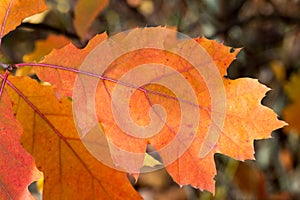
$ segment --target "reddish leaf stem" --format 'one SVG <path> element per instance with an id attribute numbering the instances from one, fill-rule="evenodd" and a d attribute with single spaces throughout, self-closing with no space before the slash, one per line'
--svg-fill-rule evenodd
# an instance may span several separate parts
<path id="1" fill-rule="evenodd" d="M 0 93 L 0 101 L 4 90 L 5 83 L 7 82 L 8 74 L 9 76 L 9 72 L 10 71 L 6 70 L 4 76 L 2 74 L 1 77 L 3 80 L 1 84 Z"/>
<path id="2" fill-rule="evenodd" d="M 9 12 L 13 3 L 13 0 L 11 0 L 9 3 L 8 7 L 7 7 L 6 11 L 2 24 L 0 35 L 0 48 L 2 43 L 2 38 L 6 24 L 8 15 L 9 15 Z"/>
<path id="3" fill-rule="evenodd" d="M 131 87 L 136 89 L 140 89 L 139 88 L 133 85 L 123 82 L 121 82 L 117 80 L 111 78 L 105 77 L 101 75 L 86 71 L 83 71 L 78 69 L 65 67 L 63 66 L 56 65 L 44 63 L 18 63 L 20 64 L 15 64 L 16 67 L 32 66 L 43 67 L 47 67 L 62 70 L 68 71 L 72 72 L 89 76 L 101 79 L 101 80 L 105 80 L 111 82 L 121 84 L 125 86 Z"/>
<path id="4" fill-rule="evenodd" d="M 111 82 L 123 85 L 128 87 L 133 88 L 142 92 L 152 94 L 161 96 L 167 98 L 177 101 L 183 102 L 200 108 L 201 109 L 206 110 L 208 109 L 200 106 L 201 105 L 196 105 L 193 103 L 186 100 L 174 97 L 160 92 L 147 89 L 145 87 L 138 87 L 134 85 L 124 82 L 116 80 L 112 78 L 107 77 L 97 74 L 91 72 L 83 71 L 78 69 L 65 67 L 63 66 L 56 65 L 44 63 L 19 63 L 14 66 L 18 68 L 21 67 L 28 66 L 47 67 L 62 70 L 68 71 L 93 77 L 98 78 L 102 80 Z"/>

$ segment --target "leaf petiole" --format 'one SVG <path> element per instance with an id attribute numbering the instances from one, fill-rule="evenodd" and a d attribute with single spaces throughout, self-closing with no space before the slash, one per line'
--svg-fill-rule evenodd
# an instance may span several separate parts
<path id="1" fill-rule="evenodd" d="M 5 84 L 6 84 L 9 73 L 9 71 L 7 68 L 3 77 L 3 80 L 1 84 L 0 93 L 0 99 L 1 101 L 2 93 L 3 93 Z"/>

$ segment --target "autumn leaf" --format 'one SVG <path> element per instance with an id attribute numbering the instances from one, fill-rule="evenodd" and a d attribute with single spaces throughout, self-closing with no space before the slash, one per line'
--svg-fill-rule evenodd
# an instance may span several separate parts
<path id="1" fill-rule="evenodd" d="M 208 131 L 208 124 L 211 123 L 211 104 L 210 95 L 203 79 L 193 67 L 185 61 L 167 52 L 155 50 L 143 49 L 138 51 L 129 53 L 115 60 L 105 71 L 104 76 L 114 80 L 119 80 L 122 75 L 127 73 L 132 69 L 137 66 L 148 63 L 157 63 L 173 67 L 175 70 L 180 72 L 190 82 L 197 94 L 200 110 L 201 122 L 198 127 L 196 135 L 192 143 L 183 155 L 178 154 L 179 159 L 166 167 L 171 176 L 178 184 L 183 185 L 191 184 L 192 186 L 214 192 L 214 182 L 213 178 L 216 174 L 214 161 L 213 157 L 215 153 L 221 153 L 239 160 L 254 159 L 254 150 L 253 143 L 254 139 L 259 139 L 270 138 L 272 130 L 282 127 L 285 123 L 277 120 L 276 114 L 270 109 L 261 105 L 260 102 L 268 90 L 265 86 L 261 85 L 257 80 L 246 78 L 234 80 L 223 78 L 223 82 L 226 92 L 226 116 L 224 125 L 220 137 L 210 153 L 203 158 L 199 158 L 199 150 L 205 139 L 205 135 Z M 151 106 L 157 104 L 162 105 L 167 113 L 168 119 L 162 130 L 156 135 L 148 139 L 143 139 L 130 136 L 122 131 L 115 122 L 110 103 L 112 101 L 111 97 L 116 84 L 108 81 L 99 83 L 96 97 L 98 118 L 105 133 L 112 142 L 121 149 L 131 152 L 145 151 L 147 143 L 149 143 L 159 150 L 168 144 L 175 138 L 175 134 L 178 129 L 180 121 L 180 108 L 177 102 L 171 99 L 175 96 L 166 88 L 152 84 L 143 87 L 143 91 L 139 90 L 131 97 L 130 112 L 131 116 L 136 123 L 145 126 L 150 123 L 148 115 Z M 196 40 L 205 48 L 216 64 L 222 76 L 225 76 L 226 69 L 235 57 L 236 53 L 230 53 L 230 48 L 217 43 L 203 38 Z M 169 161 L 171 154 L 161 155 L 163 162 Z M 129 41 L 134 40 L 130 35 L 123 39 Z M 176 155 L 176 149 L 180 149 L 180 146 L 174 147 L 173 156 Z M 122 155 L 117 158 L 122 162 Z M 144 78 L 150 75 L 144 73 Z M 218 127 L 220 124 L 213 124 Z M 158 33 L 154 34 L 158 38 Z M 268 122 L 268 126 L 263 126 Z"/>
<path id="2" fill-rule="evenodd" d="M 8 93 L 3 93 L 1 98 L 0 105 L 0 170 L 0 183 L 1 187 L 0 192 L 0 200 L 17 199 L 34 199 L 28 190 L 28 185 L 37 180 L 41 175 L 35 167 L 35 163 L 33 157 L 20 145 L 19 141 L 22 133 L 22 129 L 21 125 L 15 118 L 12 110 L 12 106 L 7 94 Z"/>
<path id="3" fill-rule="evenodd" d="M 1 26 L 0 39 L 0 47 L 1 45 L 1 38 L 9 32 L 15 29 L 22 21 L 25 18 L 41 12 L 47 9 L 47 7 L 44 1 L 44 0 L 23 1 L 19 0 L 4 0 L 0 2 L 0 22 Z M 27 12 L 19 12 L 23 10 Z"/>
<path id="4" fill-rule="evenodd" d="M 238 160 L 254 159 L 254 153 L 253 140 L 270 138 L 272 131 L 285 125 L 285 123 L 278 120 L 275 112 L 259 103 L 269 89 L 254 79 L 244 78 L 233 80 L 225 78 L 227 68 L 234 59 L 239 50 L 230 53 L 232 48 L 204 38 L 194 39 L 208 52 L 198 56 L 205 56 L 209 55 L 220 73 L 225 90 L 226 98 L 225 119 L 223 127 L 213 122 L 211 116 L 213 115 L 210 94 L 203 78 L 191 64 L 178 56 L 166 51 L 147 48 L 129 52 L 117 58 L 101 75 L 96 94 L 96 112 L 99 123 L 108 139 L 112 143 L 118 148 L 133 153 L 144 153 L 148 144 L 153 145 L 158 151 L 175 139 L 176 143 L 172 150 L 172 155 L 168 153 L 160 155 L 165 164 L 170 162 L 170 156 L 179 158 L 165 167 L 175 181 L 181 185 L 190 184 L 195 187 L 213 192 L 215 188 L 213 179 L 216 173 L 214 158 L 214 153 L 222 153 Z M 197 109 L 201 117 L 201 122 L 197 128 L 195 138 L 183 154 L 178 152 L 183 146 L 175 134 L 180 125 L 180 104 L 182 100 L 176 98 L 173 92 L 167 88 L 156 84 L 148 84 L 136 90 L 130 100 L 130 115 L 134 122 L 141 126 L 145 126 L 151 122 L 148 113 L 152 106 L 158 104 L 164 107 L 168 119 L 158 134 L 148 138 L 142 138 L 134 137 L 124 133 L 115 121 L 111 106 L 113 90 L 120 85 L 116 80 L 137 66 L 152 63 L 170 66 L 181 74 L 189 82 L 196 94 L 199 108 L 189 107 L 190 111 Z M 53 66 L 61 65 L 69 69 L 73 67 L 79 72 L 78 68 L 85 57 L 97 44 L 97 40 L 91 40 L 85 52 L 76 51 L 72 45 L 68 45 L 61 49 L 54 51 L 43 60 Z M 135 169 L 139 169 L 143 164 L 143 159 L 129 160 L 117 151 L 111 150 L 114 161 L 120 165 L 136 164 Z M 73 85 L 75 75 L 70 79 L 62 74 L 40 78 L 49 82 L 59 90 L 65 86 L 62 80 L 71 80 Z M 155 42 L 164 45 L 167 41 L 162 41 L 158 39 L 164 28 L 137 29 L 133 30 L 143 35 L 143 30 L 155 33 L 148 39 L 152 42 L 155 37 Z M 119 41 L 137 41 L 143 43 L 146 39 L 137 40 L 136 34 L 120 35 Z M 206 136 L 210 123 L 216 129 L 221 129 L 221 136 L 209 135 L 208 141 Z M 202 145 L 208 145 L 207 153 L 198 155 Z M 69 96 L 73 92 L 68 83 L 68 91 L 60 93 Z M 150 69 L 147 74 L 144 74 L 140 77 L 156 76 Z M 103 52 L 98 55 L 106 59 L 110 52 Z M 76 55 L 76 59 L 72 57 L 66 57 L 64 52 L 72 52 L 68 55 Z M 125 82 L 121 87 L 128 87 Z M 88 119 L 88 111 L 84 114 Z M 82 97 L 81 102 L 87 101 Z M 97 65 L 96 60 L 92 64 Z"/>
<path id="5" fill-rule="evenodd" d="M 100 13 L 109 4 L 109 0 L 99 0 L 95 1 L 91 0 L 78 0 L 75 6 L 74 15 L 75 13 L 74 25 L 81 39 L 90 39 L 91 36 L 89 32 L 89 28 L 90 28 L 93 22 Z"/>
<path id="6" fill-rule="evenodd" d="M 27 151 L 34 156 L 38 169 L 44 173 L 43 199 L 93 199 L 97 198 L 106 199 L 139 199 L 141 198 L 129 183 L 126 173 L 118 171 L 106 166 L 94 158 L 83 145 L 80 140 L 76 130 L 72 113 L 72 104 L 70 100 L 66 98 L 61 99 L 60 101 L 56 99 L 52 87 L 39 85 L 36 81 L 26 77 L 10 77 L 6 89 L 13 103 L 13 109 L 14 113 L 23 126 L 24 132 L 21 139 L 22 144 Z"/>

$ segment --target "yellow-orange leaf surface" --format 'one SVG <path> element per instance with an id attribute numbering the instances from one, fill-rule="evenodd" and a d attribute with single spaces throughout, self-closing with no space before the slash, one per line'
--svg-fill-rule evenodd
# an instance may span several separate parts
<path id="1" fill-rule="evenodd" d="M 0 25 L 1 23 L 0 38 L 1 38 L 6 34 L 17 27 L 22 21 L 25 18 L 43 11 L 47 9 L 47 7 L 44 0 L 35 0 L 31 1 L 17 0 L 1 0 L 0 3 Z M 23 12 L 20 11 L 25 11 Z"/>
<path id="2" fill-rule="evenodd" d="M 140 199 L 140 197 L 130 184 L 125 173 L 115 170 L 104 165 L 89 154 L 85 147 L 82 144 L 75 127 L 71 109 L 72 105 L 70 100 L 66 98 L 59 100 L 55 97 L 52 86 L 41 86 L 36 81 L 26 77 L 11 77 L 9 80 L 12 87 L 6 86 L 6 89 L 13 103 L 13 109 L 14 113 L 23 126 L 24 132 L 21 139 L 22 144 L 26 150 L 34 156 L 38 169 L 44 173 L 44 178 L 43 199 L 109 199 Z M 20 92 L 17 95 L 16 91 Z"/>
<path id="3" fill-rule="evenodd" d="M 3 93 L 0 103 L 0 186 L 0 200 L 21 199 L 34 199 L 31 195 L 28 190 L 28 185 L 34 181 L 38 180 L 40 176 L 39 172 L 35 167 L 34 158 L 21 146 L 19 141 L 22 133 L 22 129 L 21 125 L 15 118 L 12 110 L 12 106 L 7 93 Z"/>

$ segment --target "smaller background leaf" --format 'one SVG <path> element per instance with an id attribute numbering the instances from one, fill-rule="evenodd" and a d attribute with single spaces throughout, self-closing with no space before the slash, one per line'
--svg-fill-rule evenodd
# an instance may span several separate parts
<path id="1" fill-rule="evenodd" d="M 2 0 L 0 3 L 0 25 L 4 25 L 5 23 L 4 30 L 2 29 L 0 33 L 0 38 L 1 38 L 6 34 L 17 27 L 22 21 L 23 19 L 32 15 L 43 11 L 47 9 L 47 7 L 44 0 L 19 1 L 15 0 L 16 1 L 10 0 Z M 6 17 L 6 22 L 4 21 L 5 19 Z"/>
<path id="2" fill-rule="evenodd" d="M 104 10 L 104 8 L 108 5 L 109 1 L 110 0 L 96 0 L 98 1 L 90 0 L 78 0 L 76 5 L 75 8 L 75 16 L 74 25 L 79 35 L 83 40 L 88 39 L 92 36 L 89 33 L 89 29 L 91 26 L 96 17 L 98 16 L 100 12 Z"/>
<path id="3" fill-rule="evenodd" d="M 37 62 L 44 58 L 42 57 L 48 54 L 54 49 L 59 49 L 69 43 L 69 39 L 64 36 L 60 35 L 50 35 L 44 40 L 39 40 L 35 43 L 35 47 L 34 51 L 28 54 L 24 55 L 23 60 L 26 62 L 37 61 Z"/>
<path id="4" fill-rule="evenodd" d="M 292 130 L 298 132 L 296 133 L 300 134 L 300 120 L 299 116 L 300 110 L 300 74 L 296 73 L 291 76 L 290 81 L 286 84 L 284 88 L 289 99 L 290 99 L 291 103 L 284 108 L 282 114 L 283 112 L 283 118 L 288 122 L 289 126 L 285 127 L 284 130 L 287 133 Z"/>

